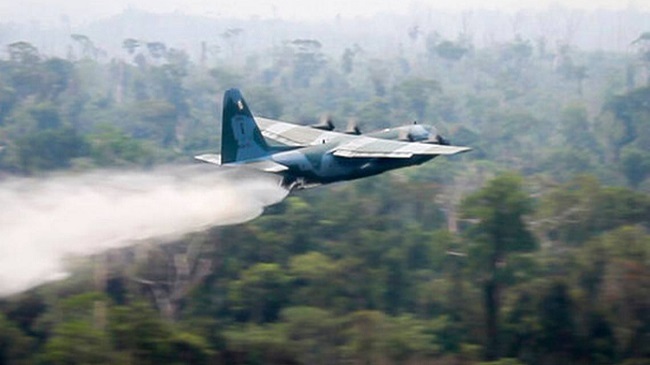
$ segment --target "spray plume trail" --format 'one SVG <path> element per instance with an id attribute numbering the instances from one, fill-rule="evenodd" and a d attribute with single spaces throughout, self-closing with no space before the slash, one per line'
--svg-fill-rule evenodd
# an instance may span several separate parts
<path id="1" fill-rule="evenodd" d="M 218 169 L 213 166 L 195 165 L 190 167 L 168 167 L 146 172 L 128 172 L 106 171 L 78 175 L 58 176 L 45 179 L 11 179 L 0 183 L 0 296 L 14 294 L 45 282 L 66 276 L 62 260 L 69 255 L 89 255 L 113 248 L 124 247 L 147 238 L 176 236 L 213 226 L 239 223 L 258 217 L 266 206 L 277 203 L 286 197 L 287 191 L 281 187 L 276 177 L 255 173 Z"/>

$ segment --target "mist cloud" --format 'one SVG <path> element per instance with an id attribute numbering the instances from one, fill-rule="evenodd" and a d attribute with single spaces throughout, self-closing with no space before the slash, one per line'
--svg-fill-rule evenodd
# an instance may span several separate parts
<path id="1" fill-rule="evenodd" d="M 11 179 L 0 183 L 0 296 L 16 293 L 47 281 L 60 278 L 66 274 L 62 262 L 66 256 L 91 255 L 108 249 L 128 246 L 139 240 L 157 237 L 170 237 L 204 229 L 211 226 L 240 223 L 254 218 L 261 214 L 264 207 L 281 201 L 287 193 L 273 176 L 218 169 L 213 166 L 197 165 L 189 167 L 169 167 L 147 172 L 107 171 L 65 176 L 55 176 L 44 179 Z"/>

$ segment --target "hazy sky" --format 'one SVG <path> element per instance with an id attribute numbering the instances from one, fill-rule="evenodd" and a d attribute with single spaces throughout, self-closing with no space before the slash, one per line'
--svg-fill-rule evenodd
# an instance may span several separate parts
<path id="1" fill-rule="evenodd" d="M 125 9 L 132 8 L 162 13 L 177 12 L 210 16 L 244 17 L 259 16 L 264 18 L 277 17 L 285 19 L 325 19 L 337 16 L 350 17 L 361 15 L 370 15 L 377 12 L 406 14 L 425 8 L 452 10 L 486 8 L 490 9 L 515 10 L 522 8 L 545 8 L 552 4 L 558 4 L 568 8 L 591 9 L 599 8 L 620 9 L 631 7 L 641 10 L 650 10 L 650 0 L 520 0 L 492 0 L 488 2 L 481 0 L 423 0 L 401 3 L 394 0 L 321 0 L 317 1 L 303 0 L 125 0 L 21 0 L 17 1 L 0 0 L 0 22 L 11 21 L 37 20 L 50 22 L 60 21 L 63 14 L 68 15 L 75 24 L 83 23 L 87 21 L 120 13 Z"/>

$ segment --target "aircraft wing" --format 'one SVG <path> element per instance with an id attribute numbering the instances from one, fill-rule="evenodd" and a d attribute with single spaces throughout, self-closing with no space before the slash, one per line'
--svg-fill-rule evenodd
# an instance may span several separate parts
<path id="1" fill-rule="evenodd" d="M 343 142 L 333 149 L 333 154 L 340 157 L 355 158 L 409 158 L 415 155 L 451 155 L 471 150 L 469 147 L 450 146 L 435 144 L 399 141 L 352 135 L 331 131 L 325 131 L 313 128 L 260 117 L 254 117 L 264 137 L 289 146 L 306 146 L 320 144 L 323 140 L 328 141 L 335 139 Z"/>
<path id="2" fill-rule="evenodd" d="M 333 154 L 338 157 L 355 158 L 409 158 L 415 155 L 451 155 L 472 150 L 468 147 L 450 146 L 445 145 L 411 142 L 407 142 L 381 139 L 363 136 L 358 136 L 352 140 L 338 146 L 333 149 Z"/>
<path id="3" fill-rule="evenodd" d="M 286 145 L 298 147 L 322 143 L 323 140 L 330 140 L 334 138 L 353 138 L 343 133 L 321 130 L 310 127 L 298 125 L 260 117 L 254 117 L 260 129 L 263 136 Z"/>

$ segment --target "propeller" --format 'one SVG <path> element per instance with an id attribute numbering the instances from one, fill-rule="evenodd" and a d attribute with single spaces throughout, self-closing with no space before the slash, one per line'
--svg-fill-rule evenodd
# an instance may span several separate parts
<path id="1" fill-rule="evenodd" d="M 438 144 L 439 142 L 439 138 L 441 138 L 436 127 L 434 126 L 433 125 L 429 131 L 429 134 L 427 140 L 423 142 L 428 143 Z"/>
<path id="2" fill-rule="evenodd" d="M 413 142 L 417 142 L 425 140 L 428 138 L 428 131 L 420 125 L 419 126 L 415 120 L 412 125 L 408 126 L 400 127 L 398 137 L 398 139 L 402 141 Z"/>
<path id="3" fill-rule="evenodd" d="M 328 131 L 333 131 L 335 127 L 329 114 L 328 114 L 321 116 L 319 123 L 311 126 L 313 128 Z"/>
<path id="4" fill-rule="evenodd" d="M 398 140 L 403 141 L 409 142 L 413 142 L 414 140 L 412 135 L 410 132 L 410 127 L 409 129 L 403 128 L 399 129 Z"/>
<path id="5" fill-rule="evenodd" d="M 432 126 L 429 132 L 429 136 L 427 140 L 422 142 L 426 143 L 444 145 L 450 145 L 449 141 L 439 134 L 437 128 L 434 126 Z"/>
<path id="6" fill-rule="evenodd" d="M 359 129 L 357 120 L 353 118 L 349 119 L 347 127 L 345 133 L 348 134 L 354 135 L 358 135 L 362 134 L 360 129 Z"/>
<path id="7" fill-rule="evenodd" d="M 451 143 L 439 134 L 436 127 L 432 127 L 428 130 L 421 125 L 414 124 L 406 127 L 402 127 L 399 129 L 398 140 L 402 141 L 411 142 L 417 142 L 433 144 L 448 145 Z"/>

